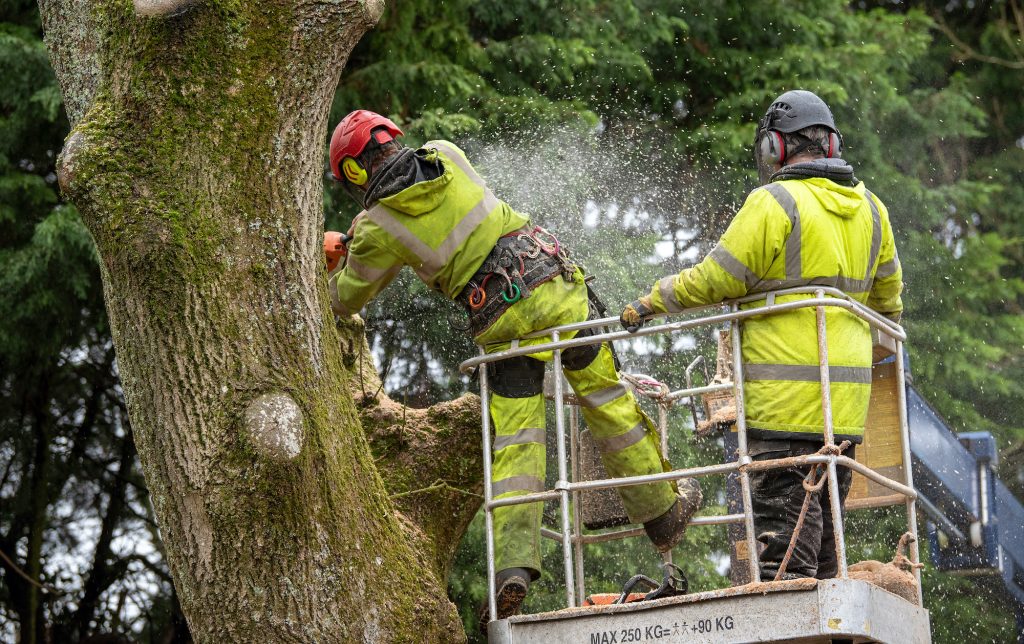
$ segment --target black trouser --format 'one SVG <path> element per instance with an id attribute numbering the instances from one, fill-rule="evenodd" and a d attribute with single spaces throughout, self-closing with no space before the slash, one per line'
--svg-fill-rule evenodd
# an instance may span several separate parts
<path id="1" fill-rule="evenodd" d="M 755 526 L 758 541 L 765 547 L 760 556 L 762 581 L 773 581 L 785 555 L 801 510 L 806 493 L 802 484 L 811 466 L 804 465 L 750 473 L 751 492 Z M 812 494 L 807 512 L 794 550 L 783 578 L 788 579 L 808 577 L 822 579 L 834 578 L 838 571 L 828 483 L 820 491 Z M 752 459 L 759 461 L 812 454 L 821 449 L 823 441 L 792 440 L 779 442 L 773 441 L 768 445 L 782 448 L 753 454 Z M 844 508 L 852 477 L 850 470 L 841 466 L 837 468 L 840 497 L 840 509 Z M 854 458 L 854 446 L 850 446 L 843 454 Z M 815 479 L 819 480 L 825 470 L 821 465 Z"/>

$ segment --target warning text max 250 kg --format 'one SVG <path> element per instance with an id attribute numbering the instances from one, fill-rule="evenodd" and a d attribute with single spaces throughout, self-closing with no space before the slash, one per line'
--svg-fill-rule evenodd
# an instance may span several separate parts
<path id="1" fill-rule="evenodd" d="M 695 620 L 692 624 L 684 622 L 677 622 L 670 625 L 666 624 L 657 624 L 641 627 L 626 628 L 590 633 L 589 644 L 626 644 L 653 641 L 667 637 L 709 633 L 733 630 L 735 623 L 731 615 L 719 617 Z"/>

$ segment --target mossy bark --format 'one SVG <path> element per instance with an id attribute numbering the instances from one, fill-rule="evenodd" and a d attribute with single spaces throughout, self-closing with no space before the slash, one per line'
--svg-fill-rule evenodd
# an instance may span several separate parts
<path id="1" fill-rule="evenodd" d="M 46 37 L 74 127 L 58 165 L 61 186 L 80 211 L 99 248 L 105 296 L 133 430 L 182 608 L 198 641 L 456 641 L 464 638 L 457 614 L 445 595 L 444 578 L 454 545 L 479 499 L 458 492 L 430 509 L 414 502 L 413 481 L 448 480 L 449 459 L 434 459 L 433 468 L 415 455 L 459 435 L 474 436 L 479 413 L 462 401 L 455 412 L 425 411 L 416 436 L 384 455 L 389 475 L 382 479 L 350 389 L 353 340 L 331 325 L 321 247 L 323 146 L 331 97 L 348 53 L 383 10 L 371 0 L 278 1 L 40 0 Z M 456 478 L 459 488 L 478 486 L 479 457 L 464 462 Z"/>

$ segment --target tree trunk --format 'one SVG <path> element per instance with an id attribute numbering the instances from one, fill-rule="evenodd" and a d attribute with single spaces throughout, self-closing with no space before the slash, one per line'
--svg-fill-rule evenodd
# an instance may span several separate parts
<path id="1" fill-rule="evenodd" d="M 465 638 L 456 611 L 445 595 L 446 564 L 480 499 L 460 492 L 429 508 L 411 502 L 410 481 L 447 481 L 444 457 L 425 464 L 417 455 L 457 436 L 474 436 L 479 414 L 467 400 L 448 404 L 459 413 L 426 412 L 413 436 L 390 449 L 388 479 L 402 495 L 393 501 L 379 472 L 349 390 L 353 348 L 362 345 L 347 327 L 341 337 L 331 322 L 321 248 L 323 152 L 328 110 L 344 61 L 361 35 L 374 24 L 384 7 L 374 0 L 228 2 L 169 0 L 40 0 L 46 38 L 74 128 L 63 151 L 58 174 L 63 191 L 78 207 L 99 248 L 106 303 L 131 423 L 183 610 L 198 641 L 455 641 Z M 479 458 L 464 458 L 460 487 L 479 484 Z M 374 428 L 388 433 L 397 412 Z"/>

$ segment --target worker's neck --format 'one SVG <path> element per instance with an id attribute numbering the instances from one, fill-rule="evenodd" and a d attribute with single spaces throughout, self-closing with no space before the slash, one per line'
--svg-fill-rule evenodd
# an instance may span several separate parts
<path id="1" fill-rule="evenodd" d="M 806 153 L 801 153 L 788 160 L 785 165 L 793 165 L 801 163 L 810 162 L 815 160 L 824 158 L 824 156 L 820 154 Z"/>

